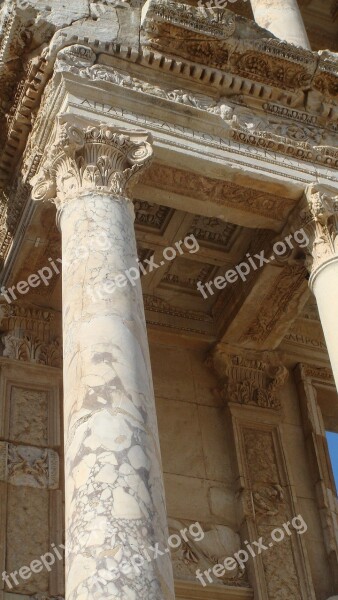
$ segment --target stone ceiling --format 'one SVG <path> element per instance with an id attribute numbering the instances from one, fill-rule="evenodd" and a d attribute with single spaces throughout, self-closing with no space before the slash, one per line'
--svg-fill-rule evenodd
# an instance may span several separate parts
<path id="1" fill-rule="evenodd" d="M 272 245 L 280 235 L 270 229 L 249 228 L 227 221 L 227 210 L 223 208 L 219 218 L 198 215 L 167 206 L 168 190 L 163 190 L 163 202 L 156 204 L 137 196 L 134 202 L 136 214 L 135 225 L 139 258 L 145 265 L 152 255 L 153 260 L 159 267 L 141 277 L 148 326 L 182 335 L 188 335 L 208 343 L 221 339 L 234 343 L 264 348 L 278 346 L 299 313 L 309 294 L 304 266 L 289 263 L 290 253 L 283 259 L 249 274 L 245 283 L 240 280 L 222 290 L 213 287 L 213 294 L 204 299 L 197 288 L 197 282 L 210 282 L 244 260 L 247 253 L 254 254 L 265 249 L 265 256 L 270 256 Z M 20 260 L 12 270 L 11 279 L 6 282 L 6 287 L 28 279 L 29 275 L 49 264 L 49 257 L 55 261 L 61 256 L 60 235 L 55 224 L 55 208 L 49 205 L 38 205 L 33 223 L 27 229 L 20 251 Z M 53 276 L 48 285 L 29 290 L 29 294 L 18 297 L 20 303 L 61 311 L 61 276 Z M 183 246 L 183 253 L 172 260 L 163 260 L 164 250 L 189 235 L 194 235 L 199 245 L 199 252 L 191 253 Z"/>

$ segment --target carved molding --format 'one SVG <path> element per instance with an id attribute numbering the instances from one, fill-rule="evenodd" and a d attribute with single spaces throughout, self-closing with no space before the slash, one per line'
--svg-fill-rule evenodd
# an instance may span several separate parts
<path id="1" fill-rule="evenodd" d="M 280 362 L 276 355 L 265 353 L 260 354 L 249 351 L 232 350 L 220 344 L 215 348 L 207 363 L 213 366 L 220 378 L 222 384 L 221 395 L 228 402 L 254 406 L 259 408 L 280 409 L 281 405 L 278 395 L 278 391 L 284 384 L 288 376 L 288 371 Z"/>
<path id="2" fill-rule="evenodd" d="M 300 213 L 300 221 L 310 240 L 310 244 L 307 248 L 308 254 L 308 259 L 306 265 L 312 275 L 326 262 L 334 257 L 338 258 L 338 190 L 331 190 L 316 183 L 307 187 L 305 194 L 305 206 Z"/>
<path id="3" fill-rule="evenodd" d="M 148 169 L 142 178 L 142 183 L 160 189 L 166 189 L 176 193 L 202 200 L 215 202 L 222 208 L 227 206 L 266 217 L 275 219 L 279 222 L 286 217 L 294 205 L 294 201 L 286 198 L 277 197 L 273 194 L 258 191 L 254 189 L 239 186 L 229 181 L 225 182 L 221 180 L 211 178 L 181 169 L 174 169 L 166 165 L 156 163 Z"/>
<path id="4" fill-rule="evenodd" d="M 241 335 L 239 341 L 241 343 L 248 343 L 263 344 L 276 329 L 277 324 L 281 321 L 287 319 L 289 326 L 291 320 L 297 316 L 299 303 L 304 294 L 308 290 L 305 276 L 306 271 L 302 264 L 287 264 L 281 271 L 280 276 L 273 283 L 261 298 L 261 302 L 253 320 L 244 331 Z"/>
<path id="5" fill-rule="evenodd" d="M 311 380 L 313 379 L 321 381 L 332 384 L 334 387 L 334 380 L 332 370 L 328 367 L 319 367 L 314 365 L 310 365 L 305 363 L 301 363 L 298 365 L 298 369 L 301 375 L 302 379 L 306 379 Z"/>
<path id="6" fill-rule="evenodd" d="M 240 107 L 224 97 L 217 100 L 206 95 L 193 93 L 187 89 L 170 89 L 169 87 L 154 85 L 131 76 L 128 72 L 114 68 L 101 65 L 93 65 L 86 68 L 79 68 L 85 61 L 79 61 L 77 48 L 87 48 L 74 45 L 74 54 L 67 48 L 67 59 L 64 63 L 63 70 L 72 71 L 93 81 L 105 81 L 146 94 L 156 96 L 169 101 L 184 104 L 220 117 L 223 121 L 222 134 L 234 140 L 258 147 L 276 151 L 298 159 L 338 166 L 338 152 L 336 148 L 336 134 L 334 130 L 329 131 L 315 124 L 316 117 L 272 103 L 266 102 L 261 107 L 264 112 L 260 114 L 254 114 L 252 109 L 245 107 Z M 69 65 L 72 58 L 72 66 Z"/>
<path id="7" fill-rule="evenodd" d="M 145 294 L 143 297 L 145 309 L 150 312 L 168 314 L 175 317 L 181 317 L 189 320 L 196 321 L 200 321 L 209 323 L 213 323 L 213 318 L 209 315 L 201 311 L 194 311 L 185 309 L 181 309 L 177 307 L 171 305 L 163 299 L 153 295 Z"/>
<path id="8" fill-rule="evenodd" d="M 0 480 L 16 486 L 22 486 L 53 489 L 57 489 L 59 482 L 59 456 L 54 450 L 29 446 L 17 445 L 6 442 L 0 442 Z"/>
<path id="9" fill-rule="evenodd" d="M 204 9 L 169 1 L 156 0 L 149 3 L 146 17 L 143 21 L 144 30 L 148 35 L 152 35 L 155 30 L 155 23 L 164 21 L 193 32 L 206 34 L 208 36 L 222 39 L 226 39 L 234 34 L 236 30 L 236 22 L 234 13 L 226 9 L 218 12 L 218 19 L 213 19 L 213 14 Z"/>
<path id="10" fill-rule="evenodd" d="M 94 190 L 120 197 L 127 197 L 140 174 L 149 163 L 153 154 L 148 133 L 127 132 L 103 125 L 97 127 L 91 126 L 80 128 L 68 122 L 59 121 L 54 142 L 37 174 L 31 180 L 33 187 L 33 199 L 37 201 L 52 200 L 60 210 L 67 201 L 77 196 Z"/>

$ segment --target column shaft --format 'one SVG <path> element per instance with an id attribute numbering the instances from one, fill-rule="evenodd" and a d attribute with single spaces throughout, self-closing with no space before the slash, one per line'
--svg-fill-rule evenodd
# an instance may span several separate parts
<path id="1" fill-rule="evenodd" d="M 66 123 L 57 130 L 56 140 L 47 154 L 46 164 L 34 181 L 33 197 L 38 200 L 51 198 L 58 207 L 62 244 L 65 460 L 66 502 L 66 600 L 170 600 L 174 598 L 172 570 L 169 551 L 161 555 L 167 545 L 168 534 L 156 413 L 134 228 L 134 210 L 132 202 L 126 195 L 135 176 L 150 159 L 152 151 L 145 132 L 130 134 L 105 126 L 82 128 Z M 124 276 L 128 272 L 133 274 L 134 282 Z"/>
<path id="2" fill-rule="evenodd" d="M 316 271 L 310 282 L 311 287 L 316 299 L 320 318 L 330 359 L 332 369 L 338 391 L 338 257 L 336 257 L 326 263 Z"/>
<path id="3" fill-rule="evenodd" d="M 259 26 L 268 30 L 280 39 L 304 48 L 311 50 L 309 41 L 301 14 L 298 5 L 297 0 L 251 0 L 252 8 L 255 20 Z"/>
<path id="4" fill-rule="evenodd" d="M 132 267 L 137 269 L 137 257 L 133 223 L 133 206 L 129 200 L 114 199 L 109 195 L 91 194 L 73 201 L 64 208 L 61 220 L 63 268 L 64 393 L 66 454 L 65 458 L 67 551 L 68 561 L 68 600 L 115 598 L 158 600 L 166 596 L 159 575 L 168 559 L 148 562 L 137 559 L 135 568 L 132 557 L 136 554 L 144 555 L 142 548 L 158 543 L 164 548 L 166 518 L 161 479 L 161 466 L 156 417 L 141 288 L 139 279 L 134 286 L 125 278 L 125 286 L 112 288 L 111 293 L 102 292 L 103 286 Z M 79 246 L 87 246 L 90 242 L 90 253 L 82 263 L 76 260 Z M 111 248 L 99 247 L 102 239 L 111 240 Z"/>
<path id="5" fill-rule="evenodd" d="M 336 189 L 316 183 L 309 185 L 305 192 L 304 207 L 300 213 L 300 219 L 303 227 L 307 232 L 309 240 L 307 265 L 310 273 L 309 285 L 315 296 L 333 373 L 338 391 L 338 315 L 337 311 L 338 303 L 338 197 Z"/>

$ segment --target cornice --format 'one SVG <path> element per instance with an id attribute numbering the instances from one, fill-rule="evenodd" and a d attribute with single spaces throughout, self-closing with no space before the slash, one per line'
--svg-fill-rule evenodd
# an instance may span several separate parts
<path id="1" fill-rule="evenodd" d="M 237 97 L 234 102 L 224 96 L 217 100 L 210 96 L 192 93 L 189 89 L 171 89 L 164 84 L 152 85 L 148 81 L 133 77 L 126 71 L 96 64 L 88 68 L 80 70 L 78 74 L 93 81 L 105 81 L 146 94 L 159 97 L 170 102 L 174 102 L 213 114 L 221 118 L 223 122 L 222 134 L 231 138 L 236 141 L 259 147 L 267 148 L 288 156 L 293 156 L 298 159 L 338 167 L 338 152 L 336 148 L 338 137 L 333 129 L 327 129 L 321 126 L 319 122 L 324 120 L 296 109 L 287 109 L 277 104 L 266 101 L 256 104 L 254 109 L 246 106 L 244 97 Z"/>
<path id="2" fill-rule="evenodd" d="M 30 130 L 37 116 L 42 95 L 55 68 L 55 61 L 59 51 L 75 44 L 86 45 L 94 54 L 94 67 L 111 68 L 112 61 L 123 64 L 124 68 L 136 70 L 146 87 L 150 77 L 158 81 L 160 73 L 174 82 L 173 91 L 177 90 L 190 99 L 198 89 L 213 102 L 211 109 L 194 104 L 193 108 L 221 114 L 224 105 L 247 107 L 251 112 L 265 114 L 265 118 L 290 123 L 290 127 L 305 123 L 308 130 L 316 135 L 324 134 L 334 138 L 338 130 L 338 105 L 334 96 L 338 83 L 338 56 L 330 52 L 312 53 L 267 36 L 266 32 L 253 23 L 228 11 L 217 28 L 206 11 L 176 3 L 165 4 L 159 0 L 152 0 L 144 10 L 144 31 L 146 35 L 140 47 L 113 43 L 109 44 L 77 35 L 76 23 L 64 30 L 57 31 L 46 50 L 34 59 L 27 58 L 24 77 L 21 68 L 11 74 L 11 86 L 17 90 L 10 110 L 7 114 L 7 136 L 0 159 L 0 189 L 4 190 L 2 201 L 4 228 L 9 218 L 18 223 L 21 213 L 15 201 L 15 214 L 7 215 L 6 200 L 13 192 L 8 186 L 17 172 Z M 236 141 L 301 159 L 333 167 L 338 164 L 338 153 L 334 143 L 318 144 L 263 130 L 247 131 L 233 122 L 230 127 L 231 137 Z M 192 55 L 166 48 L 158 38 L 155 44 L 146 24 L 153 10 L 157 11 L 155 28 L 169 23 L 181 32 L 203 36 L 203 44 Z M 11 35 L 15 38 L 21 55 L 29 41 L 29 28 L 23 36 L 18 33 L 24 17 L 13 13 L 3 19 L 4 27 L 0 41 L 2 53 L 9 52 Z M 206 40 L 218 44 L 231 44 L 227 62 L 216 66 L 209 66 L 202 46 Z M 167 12 L 172 10 L 175 5 L 176 15 L 170 20 Z M 182 98 L 171 96 L 168 101 L 182 103 Z M 149 90 L 139 87 L 138 92 L 152 94 Z M 11 244 L 6 231 L 5 235 L 7 247 Z M 5 68 L 0 78 L 9 75 Z M 57 102 L 53 113 L 57 113 Z"/>
<path id="3" fill-rule="evenodd" d="M 148 31 L 146 24 L 153 13 L 156 12 L 156 25 L 170 22 L 183 31 L 203 30 L 205 38 L 224 41 L 230 40 L 233 45 L 230 63 L 211 67 L 202 50 L 190 58 L 178 54 L 172 56 L 173 48 L 161 48 L 160 40 L 145 39 L 141 47 L 132 47 L 119 44 L 103 44 L 95 39 L 82 39 L 70 28 L 60 36 L 58 31 L 43 55 L 28 63 L 27 69 L 8 117 L 9 125 L 6 144 L 0 162 L 0 187 L 4 186 L 9 173 L 13 173 L 13 166 L 19 162 L 33 119 L 33 111 L 37 109 L 43 90 L 54 67 L 54 63 L 58 52 L 69 45 L 83 43 L 95 52 L 97 65 L 114 56 L 125 61 L 149 68 L 153 71 L 168 73 L 185 82 L 207 86 L 215 92 L 248 106 L 277 114 L 283 113 L 283 118 L 294 120 L 304 119 L 308 122 L 315 118 L 315 124 L 320 127 L 327 126 L 335 133 L 338 128 L 338 106 L 334 97 L 338 88 L 338 56 L 326 51 L 321 54 L 309 52 L 272 38 L 261 37 L 267 33 L 249 21 L 235 15 L 230 11 L 223 11 L 227 15 L 217 28 L 205 11 L 177 3 L 164 4 L 161 0 L 151 0 L 144 12 L 144 28 Z M 249 31 L 243 39 L 238 39 L 236 28 L 237 20 L 245 21 Z M 335 157 L 328 148 L 328 161 Z M 171 18 L 174 4 L 176 13 Z"/>

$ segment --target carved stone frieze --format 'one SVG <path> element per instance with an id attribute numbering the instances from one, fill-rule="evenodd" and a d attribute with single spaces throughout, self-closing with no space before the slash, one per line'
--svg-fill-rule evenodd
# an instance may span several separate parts
<path id="1" fill-rule="evenodd" d="M 149 3 L 146 18 L 143 22 L 144 29 L 150 37 L 156 31 L 155 26 L 157 22 L 162 23 L 163 21 L 196 33 L 204 34 L 208 36 L 224 39 L 231 36 L 235 33 L 236 25 L 235 17 L 234 13 L 228 10 L 217 11 L 219 19 L 214 19 L 212 14 L 202 8 L 190 6 L 186 4 L 180 4 L 170 1 L 156 0 Z"/>
<path id="2" fill-rule="evenodd" d="M 266 292 L 263 297 L 261 304 L 253 320 L 248 326 L 242 334 L 239 341 L 244 343 L 248 342 L 253 343 L 264 343 L 276 328 L 276 324 L 282 319 L 287 312 L 291 312 L 292 307 L 298 307 L 298 300 L 303 297 L 304 292 L 307 288 L 306 276 L 306 270 L 302 265 L 294 264 L 284 266 L 280 276 Z M 293 311 L 296 318 L 297 312 Z"/>
<path id="3" fill-rule="evenodd" d="M 338 190 L 331 190 L 318 184 L 312 184 L 307 188 L 303 208 L 300 213 L 300 219 L 302 227 L 306 230 L 310 243 L 307 248 L 308 254 L 307 267 L 312 275 L 323 263 L 338 255 Z"/>
<path id="4" fill-rule="evenodd" d="M 264 353 L 243 352 L 223 346 L 218 344 L 207 362 L 214 367 L 222 383 L 221 396 L 228 402 L 233 402 L 238 404 L 251 405 L 260 408 L 281 409 L 281 404 L 278 395 L 278 389 L 284 385 L 288 375 L 288 371 L 280 362 L 278 357 Z"/>
<path id="5" fill-rule="evenodd" d="M 76 66 L 70 67 L 77 71 L 80 76 L 95 80 L 106 81 L 147 94 L 152 95 L 174 102 L 180 103 L 220 116 L 224 123 L 222 133 L 237 141 L 260 147 L 264 147 L 301 159 L 338 165 L 338 153 L 335 149 L 336 145 L 335 133 L 327 131 L 323 128 L 311 125 L 315 118 L 309 114 L 278 107 L 276 112 L 274 105 L 270 104 L 270 112 L 267 108 L 269 103 L 262 104 L 263 113 L 254 114 L 252 110 L 244 107 L 239 107 L 232 103 L 225 97 L 216 100 L 209 96 L 193 93 L 189 90 L 175 89 L 151 84 L 117 69 L 100 65 L 94 65 L 85 69 L 80 69 Z M 286 117 L 291 117 L 291 121 L 281 118 L 282 114 Z M 269 112 L 276 116 L 266 116 L 266 112 Z M 298 118 L 302 123 L 293 122 Z M 304 127 L 304 117 L 308 125 Z M 66 64 L 66 71 L 70 68 Z"/>
<path id="6" fill-rule="evenodd" d="M 60 368 L 62 361 L 62 344 L 53 324 L 55 313 L 47 310 L 33 308 L 20 305 L 15 305 L 1 304 L 1 320 L 2 340 L 3 348 L 2 355 L 8 358 L 30 362 Z"/>
<path id="7" fill-rule="evenodd" d="M 141 133 L 125 132 L 103 125 L 95 127 L 80 128 L 67 121 L 59 123 L 54 142 L 37 175 L 32 178 L 33 192 L 33 198 L 37 201 L 52 200 L 60 210 L 66 201 L 90 190 L 94 190 L 112 194 L 118 197 L 127 195 L 140 173 L 149 162 L 152 156 L 152 147 L 148 140 L 148 134 Z"/>
<path id="8" fill-rule="evenodd" d="M 150 312 L 168 314 L 172 316 L 181 317 L 191 320 L 200 321 L 204 321 L 210 323 L 214 322 L 211 316 L 204 312 L 200 311 L 185 310 L 171 305 L 163 299 L 153 295 L 145 294 L 143 297 L 145 309 Z"/>
<path id="9" fill-rule="evenodd" d="M 291 199 L 277 197 L 273 194 L 264 193 L 251 188 L 247 188 L 241 187 L 231 182 L 225 182 L 221 180 L 213 179 L 192 172 L 188 172 L 181 169 L 174 169 L 168 166 L 156 163 L 149 169 L 145 173 L 142 178 L 142 183 L 152 186 L 159 189 L 166 189 L 176 193 L 203 200 L 215 202 L 221 207 L 236 207 L 248 212 L 280 220 L 286 217 L 292 208 L 294 203 Z"/>
<path id="10" fill-rule="evenodd" d="M 29 446 L 16 445 L 6 442 L 0 442 L 0 480 L 12 484 L 10 485 L 55 489 L 58 487 L 59 479 L 59 456 L 54 450 Z"/>
<path id="11" fill-rule="evenodd" d="M 244 28 L 238 17 L 233 14 L 234 23 L 231 29 L 228 25 L 226 35 L 214 37 L 210 31 L 211 18 L 207 16 L 207 11 L 202 12 L 199 8 L 188 7 L 188 19 L 171 18 L 172 11 L 171 6 L 161 0 L 154 0 L 150 3 L 144 23 L 147 44 L 154 48 L 163 50 L 205 64 L 226 70 L 268 84 L 293 90 L 310 85 L 317 66 L 316 57 L 310 52 L 274 38 L 271 34 L 252 25 L 247 24 L 246 35 L 239 46 L 236 42 L 234 33 L 240 31 L 244 34 Z M 228 10 L 219 11 L 219 15 L 224 14 L 227 19 Z M 176 16 L 180 7 L 185 5 L 175 4 Z M 200 24 L 203 13 L 204 29 Z"/>
<path id="12" fill-rule="evenodd" d="M 338 93 L 337 63 L 338 54 L 331 52 L 328 50 L 324 50 L 319 52 L 320 57 L 317 72 L 313 82 L 314 88 L 320 91 L 325 97 L 336 97 Z"/>

